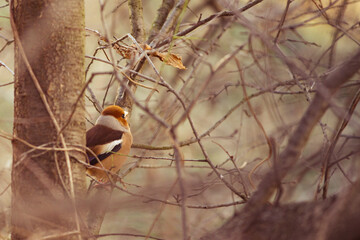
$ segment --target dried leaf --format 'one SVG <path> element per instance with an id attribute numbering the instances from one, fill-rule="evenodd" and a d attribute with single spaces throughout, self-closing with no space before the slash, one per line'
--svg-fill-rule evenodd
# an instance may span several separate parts
<path id="1" fill-rule="evenodd" d="M 137 53 L 140 53 L 139 49 L 134 45 L 128 46 L 122 45 L 117 43 L 113 45 L 114 49 L 123 57 L 127 59 L 129 59 Z M 151 50 L 151 48 L 149 45 L 145 44 L 142 47 L 143 50 Z"/>
<path id="2" fill-rule="evenodd" d="M 135 53 L 134 49 L 127 47 L 117 44 L 114 44 L 114 47 L 117 53 L 118 53 L 123 57 L 127 59 L 130 59 Z"/>
<path id="3" fill-rule="evenodd" d="M 187 68 L 183 65 L 181 56 L 177 55 L 177 54 L 165 52 L 163 53 L 156 51 L 149 53 L 152 56 L 158 57 L 161 61 L 168 65 L 175 67 L 179 69 L 185 69 Z M 124 46 L 117 43 L 113 45 L 114 49 L 123 57 L 127 59 L 129 59 L 133 56 L 139 51 L 135 45 L 129 46 Z M 150 46 L 146 44 L 145 44 L 141 47 L 145 50 L 151 50 Z"/>
<path id="4" fill-rule="evenodd" d="M 175 67 L 179 69 L 185 69 L 187 68 L 183 65 L 181 56 L 176 55 L 176 54 L 165 52 L 166 53 L 161 53 L 157 51 L 151 54 L 156 57 L 157 57 L 163 62 L 168 65 Z"/>

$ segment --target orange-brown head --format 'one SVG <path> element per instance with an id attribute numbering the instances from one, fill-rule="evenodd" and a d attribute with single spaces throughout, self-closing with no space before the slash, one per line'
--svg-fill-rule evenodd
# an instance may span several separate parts
<path id="1" fill-rule="evenodd" d="M 111 116 L 117 119 L 121 124 L 123 126 L 127 128 L 129 128 L 129 125 L 127 121 L 127 114 L 129 114 L 120 107 L 115 105 L 110 105 L 103 110 L 101 114 L 104 116 Z"/>

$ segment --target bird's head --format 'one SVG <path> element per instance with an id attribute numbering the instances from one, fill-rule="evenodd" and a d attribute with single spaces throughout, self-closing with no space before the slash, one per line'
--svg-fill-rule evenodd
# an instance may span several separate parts
<path id="1" fill-rule="evenodd" d="M 98 118 L 97 123 L 98 124 L 107 126 L 116 130 L 129 130 L 129 125 L 127 121 L 127 117 L 128 113 L 122 108 L 120 107 L 115 105 L 111 105 L 111 106 L 106 107 L 102 112 L 100 117 Z M 117 121 L 124 129 L 119 129 L 119 128 L 118 124 L 114 124 L 117 122 L 112 120 L 116 119 Z"/>

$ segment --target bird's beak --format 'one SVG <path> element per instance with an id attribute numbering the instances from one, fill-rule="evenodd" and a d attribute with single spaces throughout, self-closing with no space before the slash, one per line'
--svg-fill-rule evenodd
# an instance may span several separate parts
<path id="1" fill-rule="evenodd" d="M 125 120 L 128 116 L 128 111 L 124 111 L 125 116 Z"/>

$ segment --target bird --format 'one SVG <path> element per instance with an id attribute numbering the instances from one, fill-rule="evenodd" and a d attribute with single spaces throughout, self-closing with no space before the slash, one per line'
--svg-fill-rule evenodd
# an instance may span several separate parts
<path id="1" fill-rule="evenodd" d="M 86 132 L 86 147 L 92 151 L 87 150 L 88 163 L 92 165 L 87 169 L 87 174 L 94 178 L 97 181 L 104 184 L 111 182 L 109 178 L 112 174 L 116 174 L 121 168 L 125 162 L 130 151 L 133 140 L 129 125 L 127 121 L 128 113 L 121 107 L 114 105 L 110 105 L 103 110 L 96 121 L 95 125 Z M 94 166 L 97 168 L 91 167 Z"/>

